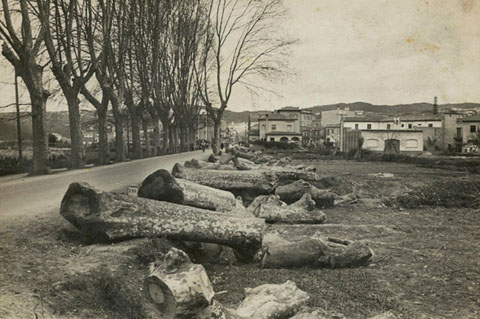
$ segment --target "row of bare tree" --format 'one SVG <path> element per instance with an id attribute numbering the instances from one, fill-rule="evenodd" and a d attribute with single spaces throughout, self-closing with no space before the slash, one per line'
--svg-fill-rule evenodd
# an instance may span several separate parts
<path id="1" fill-rule="evenodd" d="M 107 163 L 109 150 L 106 129 L 107 113 L 111 109 L 115 124 L 116 161 L 125 161 L 126 155 L 123 130 L 126 124 L 121 112 L 128 109 L 133 143 L 132 158 L 157 155 L 168 150 L 186 150 L 194 141 L 200 111 L 203 107 L 214 124 L 213 151 L 218 151 L 221 118 L 229 103 L 234 87 L 238 85 L 256 89 L 260 77 L 269 77 L 284 70 L 285 52 L 292 41 L 284 38 L 280 26 L 284 11 L 280 0 L 14 0 L 1 0 L 0 35 L 3 56 L 14 66 L 16 74 L 22 78 L 30 95 L 32 109 L 34 173 L 47 173 L 48 145 L 45 125 L 46 105 L 52 90 L 47 89 L 44 72 L 52 75 L 68 106 L 71 143 L 71 168 L 78 168 L 84 165 L 83 139 L 80 124 L 80 105 L 82 97 L 96 109 L 99 139 L 99 163 Z M 153 141 L 148 141 L 147 123 L 153 123 Z M 145 133 L 147 148 L 142 149 L 141 130 Z"/>

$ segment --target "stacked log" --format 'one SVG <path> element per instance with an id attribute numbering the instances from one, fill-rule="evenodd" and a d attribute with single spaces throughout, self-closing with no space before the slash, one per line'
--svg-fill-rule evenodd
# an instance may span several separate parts
<path id="1" fill-rule="evenodd" d="M 247 170 L 248 171 L 235 171 L 213 170 L 203 170 L 187 168 L 177 163 L 173 168 L 172 173 L 174 177 L 188 180 L 200 184 L 215 188 L 232 192 L 236 196 L 240 196 L 244 197 L 246 195 L 253 196 L 267 194 L 271 194 L 277 186 L 278 180 L 275 174 L 265 171 L 260 172 Z"/>
<path id="2" fill-rule="evenodd" d="M 236 200 L 233 194 L 229 192 L 206 186 L 183 179 L 175 179 L 168 171 L 161 169 L 151 174 L 143 181 L 138 193 L 139 197 L 174 203 L 196 207 L 218 211 L 230 211 L 234 209 L 236 205 Z"/>
<path id="3" fill-rule="evenodd" d="M 318 188 L 305 181 L 301 179 L 291 184 L 282 186 L 278 186 L 276 189 L 275 194 L 279 196 L 281 200 L 289 204 L 293 203 L 299 200 L 305 194 L 309 194 L 315 202 L 317 207 L 322 208 L 329 208 L 334 206 L 335 194 L 327 190 L 318 189 Z"/>
<path id="4" fill-rule="evenodd" d="M 263 220 L 255 218 L 236 217 L 198 208 L 172 203 L 133 197 L 125 195 L 99 191 L 86 183 L 71 183 L 62 201 L 60 213 L 77 228 L 94 240 L 118 240 L 142 237 L 164 237 L 175 240 L 204 242 L 225 245 L 242 251 L 245 256 L 253 256 L 261 245 L 265 224 Z"/>
<path id="5" fill-rule="evenodd" d="M 167 253 L 162 262 L 144 281 L 144 293 L 148 301 L 152 304 L 153 308 L 161 318 L 191 318 L 198 313 L 208 307 L 211 303 L 214 296 L 214 291 L 203 265 L 193 264 L 185 253 L 174 248 Z"/>
<path id="6" fill-rule="evenodd" d="M 269 203 L 268 202 L 260 204 L 255 208 L 254 215 L 259 218 L 265 219 L 266 222 L 271 223 L 303 224 L 321 224 L 325 219 L 325 214 L 316 208 L 316 203 L 312 199 L 309 193 L 303 195 L 301 199 L 294 203 L 288 206 L 282 205 L 279 206 L 277 202 Z"/>

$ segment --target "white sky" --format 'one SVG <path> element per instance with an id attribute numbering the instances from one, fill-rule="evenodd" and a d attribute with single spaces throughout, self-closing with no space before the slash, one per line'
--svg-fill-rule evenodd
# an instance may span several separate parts
<path id="1" fill-rule="evenodd" d="M 307 107 L 317 105 L 361 101 L 377 104 L 401 104 L 433 101 L 433 96 L 438 96 L 440 103 L 480 102 L 480 0 L 284 0 L 289 12 L 285 27 L 290 35 L 300 40 L 292 49 L 289 61 L 291 70 L 296 73 L 281 82 L 262 84 L 277 92 L 278 96 L 260 91 L 258 96 L 252 96 L 240 86 L 235 89 L 228 108 L 233 111 L 273 109 L 288 105 Z M 14 101 L 13 87 L 2 83 L 1 81 L 13 82 L 12 68 L 2 66 L 0 70 L 0 106 Z M 65 108 L 50 102 L 48 110 Z"/>

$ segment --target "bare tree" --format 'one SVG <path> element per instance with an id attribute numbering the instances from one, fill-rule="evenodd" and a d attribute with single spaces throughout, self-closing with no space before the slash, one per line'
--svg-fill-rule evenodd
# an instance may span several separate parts
<path id="1" fill-rule="evenodd" d="M 2 6 L 0 20 L 0 38 L 3 42 L 2 47 L 2 54 L 14 67 L 16 76 L 20 76 L 25 84 L 30 95 L 32 111 L 33 153 L 33 168 L 32 173 L 37 174 L 44 174 L 48 173 L 48 142 L 45 124 L 46 108 L 46 103 L 50 93 L 44 87 L 43 75 L 44 67 L 39 62 L 40 51 L 43 45 L 43 37 L 46 32 L 46 27 L 32 21 L 36 17 L 31 13 L 37 9 L 31 5 L 25 0 L 16 1 L 12 7 L 7 0 L 2 0 Z M 15 27 L 13 20 L 15 16 L 15 12 L 19 13 L 21 21 L 19 29 Z"/>
<path id="2" fill-rule="evenodd" d="M 229 103 L 234 88 L 238 83 L 254 90 L 260 86 L 254 83 L 255 79 L 263 78 L 270 79 L 285 69 L 284 61 L 286 50 L 294 41 L 283 38 L 280 28 L 284 11 L 281 0 L 249 0 L 245 1 L 233 0 L 208 0 L 208 10 L 209 14 L 208 27 L 210 31 L 204 35 L 204 52 L 203 61 L 206 66 L 203 69 L 203 76 L 198 75 L 202 86 L 202 96 L 207 112 L 214 124 L 213 151 L 217 152 L 220 142 L 220 127 L 223 114 Z"/>
<path id="3" fill-rule="evenodd" d="M 52 71 L 61 88 L 67 102 L 69 115 L 71 146 L 71 168 L 79 168 L 84 166 L 84 160 L 83 137 L 80 124 L 80 110 L 79 105 L 80 101 L 78 97 L 82 88 L 94 74 L 94 70 L 85 49 L 86 45 L 82 38 L 80 27 L 80 15 L 82 2 L 76 0 L 37 0 L 39 11 L 39 16 L 44 29 L 46 29 L 44 40 L 51 62 Z"/>

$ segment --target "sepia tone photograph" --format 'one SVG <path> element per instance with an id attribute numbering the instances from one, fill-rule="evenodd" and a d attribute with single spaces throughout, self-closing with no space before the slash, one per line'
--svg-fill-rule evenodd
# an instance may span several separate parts
<path id="1" fill-rule="evenodd" d="M 0 0 L 0 319 L 478 319 L 480 315 L 480 0 Z"/>

